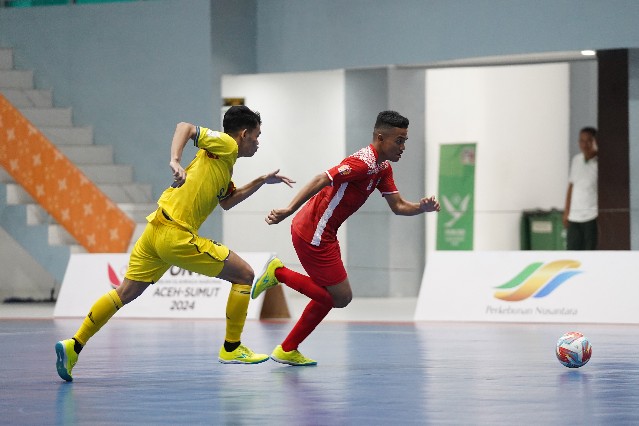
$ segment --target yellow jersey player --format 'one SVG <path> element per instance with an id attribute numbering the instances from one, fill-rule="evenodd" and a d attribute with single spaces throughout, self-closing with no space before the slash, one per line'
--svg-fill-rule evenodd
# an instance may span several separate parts
<path id="1" fill-rule="evenodd" d="M 223 121 L 224 133 L 182 122 L 177 125 L 172 141 L 170 165 L 173 175 L 173 184 L 163 192 L 158 201 L 158 209 L 147 217 L 148 222 L 143 233 L 137 241 L 131 253 L 125 278 L 119 287 L 106 293 L 96 301 L 72 338 L 57 342 L 55 346 L 57 358 L 56 365 L 59 376 L 66 381 L 72 381 L 72 370 L 84 345 L 121 308 L 141 295 L 149 286 L 158 281 L 172 265 L 208 276 L 220 278 L 232 282 L 226 308 L 226 331 L 225 340 L 219 352 L 219 361 L 223 363 L 252 364 L 263 362 L 270 357 L 265 354 L 257 354 L 241 343 L 241 335 L 246 318 L 254 272 L 247 262 L 223 244 L 197 235 L 199 227 L 218 205 L 227 210 L 249 197 L 264 184 L 284 183 L 291 187 L 294 181 L 278 174 L 279 170 L 259 177 L 237 189 L 232 180 L 233 167 L 238 157 L 251 157 L 257 152 L 261 130 L 261 116 L 245 106 L 233 106 L 225 113 Z M 185 170 L 180 164 L 184 148 L 191 139 L 200 150 Z"/>

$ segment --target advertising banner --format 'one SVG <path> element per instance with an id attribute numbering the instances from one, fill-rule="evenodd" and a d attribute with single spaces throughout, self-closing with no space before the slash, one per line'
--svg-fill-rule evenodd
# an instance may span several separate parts
<path id="1" fill-rule="evenodd" d="M 226 304 L 231 284 L 227 281 L 198 274 L 176 267 L 171 267 L 158 282 L 148 287 L 144 293 L 135 300 L 118 311 L 117 316 L 123 318 L 188 318 L 225 319 Z M 120 285 L 127 267 L 129 256 L 126 252 L 122 254 L 72 254 L 70 258 L 54 311 L 54 317 L 85 317 L 95 301 L 104 294 Z M 272 253 L 237 253 L 248 262 L 257 274 L 262 271 Z M 264 296 L 250 302 L 247 319 L 259 319 Z"/>
<path id="2" fill-rule="evenodd" d="M 438 250 L 473 250 L 473 245 L 475 165 L 476 144 L 471 143 L 465 144 L 444 144 L 440 146 L 439 189 L 439 197 L 441 205 L 441 210 L 438 214 L 437 229 L 437 241 L 436 246 Z"/>
<path id="3" fill-rule="evenodd" d="M 639 323 L 639 310 L 636 305 L 639 298 L 639 251 L 509 251 L 505 252 L 432 252 L 428 257 L 416 309 L 415 320 L 458 321 L 604 323 Z"/>

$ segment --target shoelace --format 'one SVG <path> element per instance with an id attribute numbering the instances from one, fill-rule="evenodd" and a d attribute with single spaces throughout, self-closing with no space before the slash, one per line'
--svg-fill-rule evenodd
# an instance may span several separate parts
<path id="1" fill-rule="evenodd" d="M 297 350 L 293 350 L 290 358 L 291 360 L 292 361 L 298 363 L 304 363 L 309 362 L 309 359 L 308 359 L 304 356 Z"/>
<path id="2" fill-rule="evenodd" d="M 241 355 L 245 355 L 246 357 L 250 357 L 254 356 L 254 352 L 245 346 L 244 345 L 240 345 L 238 348 L 240 353 L 240 357 Z"/>

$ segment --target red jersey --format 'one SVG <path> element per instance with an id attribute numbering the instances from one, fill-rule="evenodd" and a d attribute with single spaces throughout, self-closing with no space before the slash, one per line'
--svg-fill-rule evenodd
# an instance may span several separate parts
<path id="1" fill-rule="evenodd" d="M 361 207 L 376 188 L 384 195 L 398 192 L 393 177 L 392 168 L 388 160 L 377 165 L 378 154 L 372 144 L 345 158 L 339 165 L 324 171 L 333 183 L 329 186 L 325 187 L 308 201 L 295 216 L 292 223 L 293 230 L 306 241 L 315 246 L 319 246 L 323 242 L 331 242 L 336 240 L 337 230 L 344 221 Z"/>

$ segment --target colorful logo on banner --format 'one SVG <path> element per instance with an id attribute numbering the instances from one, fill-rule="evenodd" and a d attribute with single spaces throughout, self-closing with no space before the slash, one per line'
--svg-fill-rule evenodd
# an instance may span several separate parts
<path id="1" fill-rule="evenodd" d="M 109 280 L 110 284 L 113 289 L 117 289 L 121 284 L 122 278 L 118 275 L 113 267 L 110 263 L 107 263 L 108 275 Z"/>
<path id="2" fill-rule="evenodd" d="M 570 278 L 583 272 L 576 269 L 580 266 L 580 262 L 573 260 L 559 260 L 544 264 L 541 262 L 532 263 L 525 268 L 516 276 L 506 283 L 498 287 L 494 297 L 506 301 L 520 301 L 531 297 L 540 298 L 547 296 Z"/>
<path id="3" fill-rule="evenodd" d="M 470 144 L 444 144 L 440 148 L 439 197 L 442 208 L 438 215 L 437 234 L 437 250 L 473 250 L 474 214 L 474 185 L 476 144 Z"/>

